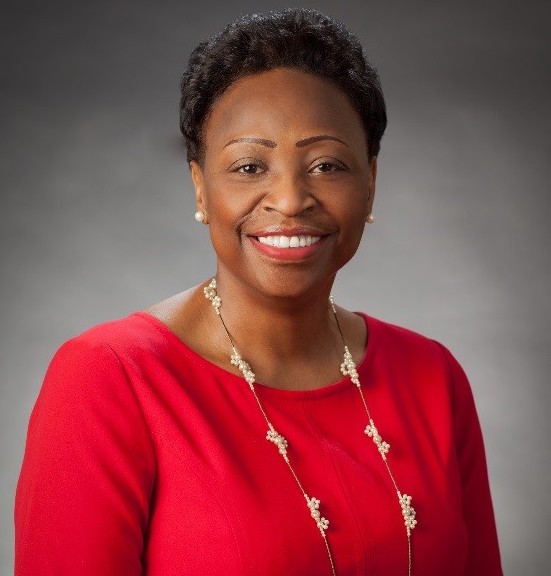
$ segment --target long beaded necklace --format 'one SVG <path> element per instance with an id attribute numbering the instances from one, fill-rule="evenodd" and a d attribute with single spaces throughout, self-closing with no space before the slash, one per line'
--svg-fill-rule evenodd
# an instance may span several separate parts
<path id="1" fill-rule="evenodd" d="M 255 375 L 250 366 L 241 356 L 237 350 L 220 312 L 222 302 L 216 291 L 216 280 L 214 277 L 208 286 L 204 288 L 204 295 L 211 303 L 220 320 L 231 345 L 232 353 L 230 358 L 231 364 L 238 368 L 249 386 L 268 427 L 266 439 L 275 445 L 295 480 L 306 501 L 311 516 L 317 525 L 326 548 L 333 576 L 337 576 L 332 553 L 326 533 L 329 527 L 329 520 L 322 516 L 320 510 L 320 500 L 307 494 L 293 467 L 288 454 L 288 443 L 285 437 L 278 433 L 269 419 L 255 390 Z M 406 530 L 408 550 L 408 576 L 412 576 L 411 532 L 417 523 L 415 510 L 411 505 L 411 496 L 400 492 L 388 462 L 387 455 L 391 446 L 383 440 L 375 425 L 362 390 L 357 370 L 340 325 L 332 296 L 329 300 L 330 307 L 335 319 L 344 347 L 344 360 L 340 367 L 341 373 L 345 376 L 350 376 L 351 381 L 358 389 L 369 422 L 364 431 L 366 435 L 372 439 L 380 455 L 396 491 Z"/>

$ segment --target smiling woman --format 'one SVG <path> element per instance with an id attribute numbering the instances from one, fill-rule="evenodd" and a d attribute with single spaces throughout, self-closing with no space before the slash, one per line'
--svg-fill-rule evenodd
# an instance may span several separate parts
<path id="1" fill-rule="evenodd" d="M 129 317 L 94 327 L 63 345 L 52 361 L 31 418 L 16 503 L 16 574 L 157 576 L 174 574 L 231 575 L 350 575 L 499 576 L 501 569 L 480 427 L 469 385 L 458 363 L 443 346 L 418 334 L 336 306 L 329 294 L 337 273 L 353 256 L 372 217 L 379 147 L 386 123 L 385 104 L 377 75 L 349 30 L 320 13 L 300 9 L 240 19 L 194 51 L 182 81 L 181 120 L 196 197 L 196 220 L 208 226 L 218 265 L 214 278 Z"/>
<path id="2" fill-rule="evenodd" d="M 205 150 L 202 160 L 191 160 L 192 177 L 195 184 L 198 208 L 206 214 L 209 222 L 212 242 L 218 258 L 218 278 L 221 290 L 239 289 L 234 282 L 251 286 L 277 297 L 311 298 L 313 289 L 321 283 L 327 288 L 340 268 L 353 256 L 360 242 L 367 217 L 371 210 L 375 188 L 376 158 L 369 159 L 366 135 L 359 115 L 343 91 L 328 81 L 297 69 L 278 68 L 246 77 L 233 83 L 213 105 L 203 128 Z"/>

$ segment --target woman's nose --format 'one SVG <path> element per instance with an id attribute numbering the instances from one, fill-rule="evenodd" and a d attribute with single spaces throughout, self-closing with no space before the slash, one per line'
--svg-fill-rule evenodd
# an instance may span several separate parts
<path id="1" fill-rule="evenodd" d="M 286 216 L 294 216 L 314 207 L 317 202 L 312 192 L 311 188 L 303 178 L 297 175 L 289 175 L 279 177 L 270 183 L 270 188 L 264 199 L 264 209 L 268 211 L 276 211 Z"/>

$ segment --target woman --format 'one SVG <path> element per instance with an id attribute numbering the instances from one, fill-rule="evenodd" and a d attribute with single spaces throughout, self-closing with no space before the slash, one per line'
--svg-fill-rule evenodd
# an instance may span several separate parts
<path id="1" fill-rule="evenodd" d="M 345 28 L 313 10 L 288 10 L 273 15 L 244 17 L 195 50 L 182 80 L 181 121 L 197 202 L 196 220 L 208 226 L 217 261 L 216 277 L 139 313 L 94 328 L 62 345 L 51 364 L 30 421 L 28 441 L 16 499 L 16 574 L 127 575 L 215 574 L 256 575 L 499 575 L 501 570 L 481 433 L 469 386 L 460 366 L 443 346 L 409 331 L 336 306 L 329 297 L 337 271 L 351 259 L 372 216 L 379 146 L 387 121 L 378 75 L 365 60 L 357 40 Z"/>

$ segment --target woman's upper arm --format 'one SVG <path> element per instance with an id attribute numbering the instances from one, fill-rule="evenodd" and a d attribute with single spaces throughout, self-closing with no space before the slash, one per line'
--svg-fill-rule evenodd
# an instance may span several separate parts
<path id="1" fill-rule="evenodd" d="M 488 476 L 484 445 L 481 429 L 470 385 L 462 368 L 448 350 L 442 347 L 447 358 L 453 383 L 453 412 L 455 448 L 458 461 L 462 491 L 462 509 L 464 521 L 468 531 L 469 545 L 468 561 L 465 574 L 469 576 L 502 576 L 502 570 Z"/>
<path id="2" fill-rule="evenodd" d="M 59 349 L 49 367 L 40 393 L 30 418 L 24 458 L 16 493 L 15 510 L 16 545 L 15 576 L 53 575 L 92 576 L 102 575 L 137 576 L 142 574 L 142 555 L 149 514 L 149 504 L 154 485 L 155 463 L 151 440 L 142 412 L 121 363 L 108 345 L 101 343 L 90 343 L 81 337 L 69 341 Z"/>

